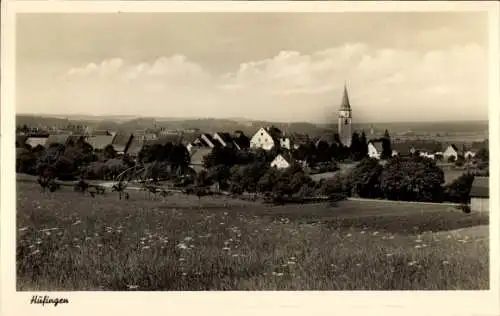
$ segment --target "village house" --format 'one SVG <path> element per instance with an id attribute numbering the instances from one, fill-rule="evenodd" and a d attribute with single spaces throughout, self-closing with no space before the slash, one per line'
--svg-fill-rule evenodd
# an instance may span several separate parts
<path id="1" fill-rule="evenodd" d="M 234 136 L 233 139 L 233 143 L 237 150 L 247 150 L 250 146 L 250 140 L 242 131 L 238 130 L 239 131 L 236 131 Z"/>
<path id="2" fill-rule="evenodd" d="M 283 148 L 288 149 L 288 150 L 292 149 L 292 142 L 290 138 L 288 137 L 284 137 L 280 138 L 280 147 Z"/>
<path id="3" fill-rule="evenodd" d="M 126 133 L 120 132 L 115 135 L 111 144 L 116 152 L 119 154 L 125 154 L 134 136 L 130 133 Z"/>
<path id="4" fill-rule="evenodd" d="M 190 167 L 197 173 L 198 173 L 203 170 L 204 170 L 203 161 L 205 156 L 209 155 L 212 152 L 212 148 L 208 148 L 204 147 L 206 148 L 193 148 L 192 151 L 191 156 Z"/>
<path id="5" fill-rule="evenodd" d="M 47 145 L 48 137 L 49 136 L 44 136 L 46 137 L 28 137 L 24 143 L 34 148 L 39 145 L 44 147 Z"/>
<path id="6" fill-rule="evenodd" d="M 132 138 L 132 139 L 126 149 L 126 154 L 132 157 L 137 157 L 143 146 L 145 141 L 144 137 L 141 136 L 137 137 L 134 135 Z"/>
<path id="7" fill-rule="evenodd" d="M 380 159 L 382 154 L 383 149 L 381 141 L 369 141 L 368 144 L 368 156 L 371 158 Z"/>
<path id="8" fill-rule="evenodd" d="M 250 141 L 250 148 L 255 149 L 261 148 L 268 151 L 275 147 L 280 145 L 280 139 L 282 135 L 281 131 L 275 127 L 263 127 L 256 132 Z"/>
<path id="9" fill-rule="evenodd" d="M 285 158 L 283 155 L 279 154 L 278 154 L 270 164 L 271 168 L 284 169 L 286 169 L 290 167 L 292 163 L 292 162 L 291 158 Z"/>
<path id="10" fill-rule="evenodd" d="M 468 160 L 473 159 L 475 156 L 475 152 L 473 152 L 469 150 L 470 151 L 466 151 L 464 154 L 464 158 Z"/>
<path id="11" fill-rule="evenodd" d="M 456 161 L 458 158 L 458 150 L 456 146 L 452 144 L 450 145 L 449 145 L 443 153 L 443 158 L 446 162 L 447 161 L 453 156 Z"/>
<path id="12" fill-rule="evenodd" d="M 227 147 L 234 146 L 233 142 L 233 138 L 229 133 L 225 132 L 216 132 L 218 133 L 214 133 L 212 137 L 213 139 L 214 140 L 220 143 L 222 147 Z"/>
<path id="13" fill-rule="evenodd" d="M 482 177 L 476 176 L 474 179 L 469 196 L 471 201 L 471 211 L 476 212 L 489 212 L 489 177 Z"/>
<path id="14" fill-rule="evenodd" d="M 102 150 L 107 146 L 112 144 L 114 137 L 115 136 L 109 135 L 93 135 L 88 137 L 87 137 L 86 141 L 92 146 L 94 150 Z"/>

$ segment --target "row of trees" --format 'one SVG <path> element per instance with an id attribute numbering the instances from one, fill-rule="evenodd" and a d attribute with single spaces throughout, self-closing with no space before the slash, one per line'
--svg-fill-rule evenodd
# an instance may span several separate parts
<path id="1" fill-rule="evenodd" d="M 300 146 L 298 149 L 293 152 L 293 157 L 298 160 L 307 161 L 313 168 L 316 164 L 329 161 L 340 161 L 347 160 L 360 161 L 368 156 L 368 140 L 363 130 L 360 134 L 355 131 L 352 135 L 351 144 L 348 148 L 341 143 L 338 133 L 334 134 L 333 141 L 330 143 L 321 139 L 317 144 L 310 142 Z M 379 139 L 372 140 L 373 142 L 382 142 L 382 160 L 391 157 L 392 153 L 391 142 L 389 133 L 386 129 L 384 136 Z"/>
<path id="2" fill-rule="evenodd" d="M 444 172 L 432 159 L 416 156 L 402 157 L 396 156 L 387 160 L 386 165 L 381 165 L 377 160 L 368 158 L 361 161 L 349 174 L 339 174 L 334 178 L 322 182 L 328 192 L 341 192 L 349 196 L 353 195 L 365 198 L 428 202 L 441 202 L 446 201 L 460 203 L 468 202 L 470 189 L 475 175 L 488 175 L 488 170 L 478 170 L 465 173 L 450 184 L 445 184 Z"/>

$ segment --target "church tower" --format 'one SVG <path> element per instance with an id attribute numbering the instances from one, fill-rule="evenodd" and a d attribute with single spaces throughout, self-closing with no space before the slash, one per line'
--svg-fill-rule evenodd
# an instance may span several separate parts
<path id="1" fill-rule="evenodd" d="M 346 85 L 344 85 L 344 89 L 342 101 L 339 112 L 338 119 L 338 132 L 340 140 L 344 146 L 348 147 L 351 145 L 352 131 L 352 112 L 347 90 Z"/>

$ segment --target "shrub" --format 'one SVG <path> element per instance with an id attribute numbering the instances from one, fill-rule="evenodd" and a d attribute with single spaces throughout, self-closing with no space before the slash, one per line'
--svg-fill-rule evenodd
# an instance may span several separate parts
<path id="1" fill-rule="evenodd" d="M 390 159 L 383 169 L 380 178 L 380 186 L 385 198 L 393 200 L 441 202 L 443 197 L 444 172 L 431 160 L 418 157 L 403 158 L 397 157 Z"/>

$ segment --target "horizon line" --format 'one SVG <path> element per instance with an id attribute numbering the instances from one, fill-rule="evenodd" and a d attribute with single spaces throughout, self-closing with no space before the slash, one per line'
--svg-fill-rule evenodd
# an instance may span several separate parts
<path id="1" fill-rule="evenodd" d="M 96 118 L 102 118 L 102 121 L 115 117 L 122 117 L 126 118 L 130 117 L 130 120 L 139 119 L 152 119 L 156 120 L 163 119 L 168 119 L 173 121 L 194 120 L 227 120 L 236 122 L 243 121 L 256 122 L 254 121 L 284 124 L 297 124 L 304 123 L 318 125 L 336 125 L 338 122 L 297 121 L 286 121 L 268 120 L 255 118 L 239 117 L 232 117 L 228 118 L 222 117 L 180 117 L 158 116 L 146 116 L 127 114 L 122 115 L 116 114 L 99 115 L 82 113 L 78 114 L 48 114 L 26 113 L 16 113 L 15 116 L 37 116 L 47 118 L 62 118 L 71 119 L 78 116 L 84 116 Z M 445 123 L 482 122 L 489 122 L 489 118 L 484 119 L 479 119 L 457 120 L 449 119 L 445 121 L 441 120 L 432 120 L 410 121 L 403 120 L 385 121 L 364 120 L 351 123 L 354 125 L 359 124 L 368 124 L 372 123 L 377 124 L 387 123 L 385 124 L 398 123 Z"/>

